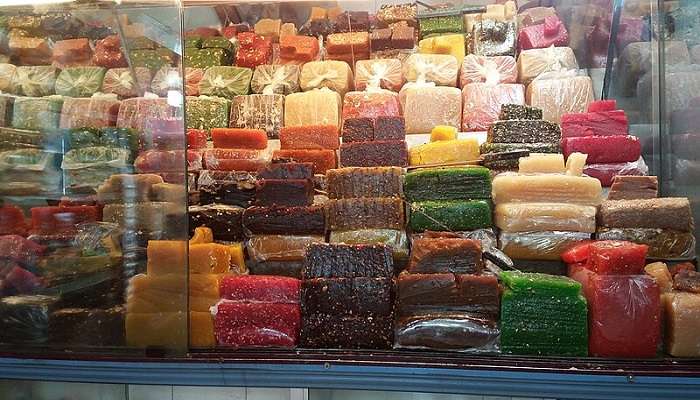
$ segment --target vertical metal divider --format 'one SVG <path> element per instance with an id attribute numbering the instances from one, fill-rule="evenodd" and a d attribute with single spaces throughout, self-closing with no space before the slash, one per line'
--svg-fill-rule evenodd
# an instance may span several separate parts
<path id="1" fill-rule="evenodd" d="M 656 122 L 652 119 L 651 124 L 652 128 L 656 128 L 658 141 L 658 167 L 656 172 L 658 179 L 661 183 L 659 190 L 659 195 L 664 196 L 669 194 L 670 176 L 668 172 L 667 158 L 665 153 L 667 149 L 666 143 L 669 132 L 666 119 L 666 82 L 665 49 L 666 23 L 666 13 L 664 9 L 665 0 L 656 0 L 656 18 L 654 18 L 654 4 L 652 4 L 651 33 L 652 45 L 654 38 L 654 25 L 656 25 L 657 41 L 657 58 L 652 57 L 652 73 L 657 73 L 658 78 L 656 80 L 652 79 L 652 92 L 654 96 L 651 103 L 657 105 L 653 108 L 651 118 L 656 118 Z M 658 84 L 656 92 L 653 91 L 654 81 Z M 658 69 L 654 68 L 654 61 L 657 61 L 657 65 Z"/>
<path id="2" fill-rule="evenodd" d="M 129 48 L 129 43 L 125 34 L 125 32 L 120 19 L 116 3 L 110 3 L 110 9 L 112 16 L 115 21 L 115 25 L 118 33 L 127 63 L 129 71 L 133 81 L 136 86 L 137 92 L 140 98 L 144 95 L 144 89 L 141 85 L 139 81 L 134 67 L 131 58 L 131 52 Z"/>
<path id="3" fill-rule="evenodd" d="M 612 77 L 613 62 L 614 62 L 616 46 L 616 40 L 619 29 L 619 25 L 621 17 L 622 9 L 624 5 L 624 0 L 614 0 L 613 7 L 613 17 L 611 22 L 606 64 L 605 72 L 601 97 L 602 101 L 608 99 L 610 94 L 610 85 Z"/>

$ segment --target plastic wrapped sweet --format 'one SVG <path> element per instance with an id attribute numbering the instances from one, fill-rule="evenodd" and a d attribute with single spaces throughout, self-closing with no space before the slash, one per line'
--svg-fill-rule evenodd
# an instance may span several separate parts
<path id="1" fill-rule="evenodd" d="M 533 273 L 523 273 L 515 271 L 501 272 L 501 277 L 507 288 L 502 298 L 501 315 L 501 348 L 503 352 L 523 355 L 584 356 L 588 355 L 588 324 L 586 299 L 581 295 L 581 284 L 569 278 Z"/>
<path id="2" fill-rule="evenodd" d="M 149 150 L 140 153 L 134 162 L 134 166 L 137 172 L 142 173 L 154 173 L 158 174 L 170 172 L 184 172 L 184 168 L 187 167 L 189 171 L 196 171 L 202 169 L 202 158 L 200 153 L 192 150 Z"/>
<path id="3" fill-rule="evenodd" d="M 691 258 L 695 256 L 695 246 L 696 242 L 693 234 L 689 232 L 683 232 L 670 229 L 640 228 L 599 228 L 596 234 L 596 238 L 600 240 L 620 240 L 643 244 L 648 246 L 648 257 L 653 258 L 665 259 L 684 258 Z"/>
<path id="4" fill-rule="evenodd" d="M 273 303 L 256 301 L 246 302 L 236 302 L 223 300 L 213 307 L 214 323 L 214 332 L 219 346 L 248 347 L 255 347 L 259 346 L 270 347 L 293 347 L 297 345 L 301 316 L 298 304 Z"/>
<path id="5" fill-rule="evenodd" d="M 648 174 L 649 169 L 641 156 L 638 160 L 631 162 L 611 163 L 593 164 L 589 164 L 584 167 L 583 172 L 589 176 L 598 179 L 604 187 L 608 187 L 612 185 L 613 180 L 616 176 L 633 175 L 643 175 Z"/>
<path id="6" fill-rule="evenodd" d="M 91 65 L 93 53 L 88 38 L 78 38 L 76 39 L 59 40 L 54 43 L 52 51 L 52 64 L 58 68 L 63 69 L 69 67 Z"/>
<path id="7" fill-rule="evenodd" d="M 20 129 L 37 130 L 49 129 L 54 129 L 58 128 L 61 114 L 61 110 L 63 103 L 63 98 L 60 96 L 48 96 L 46 97 L 17 97 L 14 102 L 12 122 L 12 127 Z"/>
<path id="8" fill-rule="evenodd" d="M 303 274 L 304 280 L 310 280 L 318 278 L 356 278 L 361 277 L 390 279 L 394 273 L 393 262 L 390 249 L 384 245 L 358 245 L 336 244 L 311 244 L 307 250 Z"/>
<path id="9" fill-rule="evenodd" d="M 188 210 L 190 232 L 195 231 L 195 228 L 203 226 L 211 229 L 216 240 L 239 242 L 243 240 L 244 236 L 242 222 L 242 217 L 244 209 L 239 207 L 221 204 L 213 204 L 201 206 L 190 206 Z"/>
<path id="10" fill-rule="evenodd" d="M 340 120 L 342 102 L 339 94 L 326 88 L 300 93 L 294 93 L 285 97 L 285 113 L 284 126 L 323 125 L 332 125 L 339 126 Z"/>
<path id="11" fill-rule="evenodd" d="M 326 60 L 328 61 L 316 61 L 305 63 L 301 70 L 300 78 L 300 85 L 302 90 L 307 91 L 318 88 L 328 88 L 338 93 L 343 97 L 353 86 L 353 75 L 352 71 L 347 63 L 340 61 Z"/>
<path id="12" fill-rule="evenodd" d="M 162 120 L 174 116 L 175 110 L 167 104 L 167 99 L 161 98 L 151 98 L 140 97 L 122 100 L 117 119 L 117 126 L 123 128 L 131 128 L 140 131 L 144 131 L 150 120 Z"/>
<path id="13" fill-rule="evenodd" d="M 596 207 L 561 203 L 506 203 L 495 206 L 494 217 L 496 226 L 505 232 L 552 231 L 568 231 L 594 233 L 596 228 Z"/>
<path id="14" fill-rule="evenodd" d="M 500 310 L 500 291 L 497 277 L 492 275 L 483 275 L 444 273 L 433 273 L 425 274 L 404 272 L 399 275 L 397 283 L 398 288 L 397 313 L 400 318 L 415 315 L 426 315 L 445 313 L 457 313 L 490 320 L 497 320 Z"/>
<path id="15" fill-rule="evenodd" d="M 412 54 L 405 62 L 403 66 L 403 74 L 408 82 L 433 82 L 439 86 L 457 86 L 457 80 L 459 73 L 459 60 L 453 56 L 441 54 Z"/>
<path id="16" fill-rule="evenodd" d="M 183 89 L 180 85 L 182 84 L 181 70 L 177 68 L 163 67 L 154 74 L 152 81 L 148 86 L 156 94 L 163 97 L 167 97 L 169 91 L 174 91 L 179 92 Z M 200 95 L 200 90 L 199 85 L 204 75 L 204 69 L 199 68 L 185 67 L 184 85 L 185 95 L 190 96 L 196 96 Z"/>
<path id="17" fill-rule="evenodd" d="M 631 176 L 618 175 L 613 178 L 611 188 L 608 196 L 608 200 L 622 200 L 645 199 L 655 198 L 658 197 L 658 180 L 656 176 L 649 176 L 629 175 Z"/>
<path id="18" fill-rule="evenodd" d="M 457 128 L 461 128 L 462 104 L 462 98 L 461 91 L 457 88 L 450 87 L 432 86 L 411 87 L 405 86 L 402 90 L 405 100 L 403 103 L 403 111 L 406 127 L 406 133 L 410 134 L 425 133 L 430 132 L 436 125 L 445 125 L 452 126 Z"/>
<path id="19" fill-rule="evenodd" d="M 15 94 L 27 96 L 48 96 L 54 94 L 54 89 L 58 73 L 57 69 L 51 66 L 18 66 L 16 70 L 14 78 L 12 82 L 12 90 Z"/>
<path id="20" fill-rule="evenodd" d="M 405 141 L 389 140 L 385 141 L 361 142 L 342 143 L 340 147 L 340 165 L 343 167 L 372 167 L 389 166 L 404 167 L 408 165 L 408 153 Z"/>
<path id="21" fill-rule="evenodd" d="M 484 228 L 492 225 L 491 207 L 488 202 L 481 200 L 475 200 L 471 201 L 431 201 L 415 202 L 411 203 L 410 210 L 409 227 L 415 232 L 419 232 L 427 230 L 440 231 L 464 231 Z"/>
<path id="22" fill-rule="evenodd" d="M 124 331 L 124 321 L 125 311 L 123 307 L 117 306 L 108 309 L 86 308 L 66 308 L 58 310 L 50 314 L 48 322 L 48 339 L 50 343 L 66 346 L 72 345 L 81 346 L 124 346 L 125 342 Z"/>
<path id="23" fill-rule="evenodd" d="M 63 102 L 59 127 L 63 129 L 69 129 L 85 127 L 99 128 L 113 126 L 116 124 L 120 103 L 115 96 L 96 96 L 88 98 L 65 98 Z"/>
<path id="24" fill-rule="evenodd" d="M 515 58 L 511 56 L 496 56 L 492 57 L 480 56 L 469 54 L 463 60 L 460 70 L 460 77 L 459 81 L 461 89 L 469 83 L 487 83 L 497 84 L 504 83 L 515 83 L 517 79 L 517 71 Z"/>
<path id="25" fill-rule="evenodd" d="M 284 96 L 275 94 L 254 94 L 245 96 L 235 96 L 231 103 L 231 112 L 229 120 L 229 125 L 234 128 L 263 129 L 269 138 L 275 138 L 279 135 L 279 131 L 283 124 L 284 110 Z"/>
<path id="26" fill-rule="evenodd" d="M 499 249 L 501 250 L 512 259 L 529 260 L 545 260 L 556 261 L 560 260 L 561 254 L 571 246 L 581 241 L 590 240 L 592 234 L 584 232 L 554 231 L 535 231 L 533 232 L 520 232 L 514 233 L 502 232 L 499 236 Z"/>
<path id="27" fill-rule="evenodd" d="M 464 313 L 436 312 L 430 314 L 401 318 L 397 321 L 394 334 L 395 339 L 394 348 L 444 350 L 451 350 L 471 352 L 496 352 L 498 348 L 498 338 L 501 332 L 494 321 L 470 316 Z"/>
<path id="28" fill-rule="evenodd" d="M 87 187 L 95 189 L 99 187 L 106 179 L 115 174 L 122 174 L 131 172 L 132 168 L 129 162 L 131 155 L 129 150 L 125 149 L 106 147 L 85 147 L 78 149 L 70 150 L 64 155 L 61 167 L 65 173 L 64 182 L 65 186 L 70 188 Z"/>
<path id="29" fill-rule="evenodd" d="M 697 336 L 695 335 L 700 319 L 697 313 L 700 300 L 700 295 L 694 293 L 678 292 L 674 292 L 667 296 L 662 296 L 663 307 L 662 311 L 664 314 L 666 323 L 665 336 L 665 347 L 667 352 L 674 357 L 697 357 L 699 353 L 697 343 Z"/>
<path id="30" fill-rule="evenodd" d="M 16 71 L 17 67 L 15 65 L 7 63 L 2 63 L 0 66 L 0 91 L 10 93 L 14 90 L 12 86 L 15 79 Z"/>
<path id="31" fill-rule="evenodd" d="M 564 70 L 573 70 L 578 69 L 578 64 L 574 53 L 572 49 L 568 47 L 551 47 L 549 48 L 525 50 L 521 51 L 518 60 L 518 76 L 519 82 L 527 85 L 542 74 L 552 72 Z"/>
<path id="32" fill-rule="evenodd" d="M 264 152 L 259 150 L 241 149 L 228 149 L 215 148 L 205 150 L 202 155 L 202 159 L 204 167 L 209 170 L 224 171 L 241 171 L 254 172 L 261 168 L 265 167 L 269 161 L 268 155 Z"/>
<path id="33" fill-rule="evenodd" d="M 346 93 L 343 100 L 342 118 L 367 118 L 390 117 L 399 117 L 401 113 L 398 95 L 394 92 L 379 89 L 377 90 L 360 92 L 354 91 Z"/>
<path id="34" fill-rule="evenodd" d="M 0 300 L 0 320 L 3 328 L 0 332 L 0 342 L 7 343 L 11 343 L 42 344 L 47 342 L 48 338 L 48 328 L 49 316 L 53 310 L 58 299 L 57 297 L 41 295 L 22 295 L 20 296 L 12 296 L 6 297 Z"/>
<path id="35" fill-rule="evenodd" d="M 245 68 L 226 66 L 211 67 L 206 69 L 199 85 L 199 90 L 202 95 L 215 96 L 231 99 L 235 96 L 248 94 L 250 90 L 250 82 L 252 78 L 253 71 L 249 68 Z"/>
<path id="36" fill-rule="evenodd" d="M 362 91 L 368 87 L 381 88 L 397 92 L 403 87 L 404 80 L 401 61 L 394 59 L 375 59 L 373 60 L 360 60 L 356 63 L 355 70 L 355 77 L 354 84 L 355 90 Z"/>
<path id="37" fill-rule="evenodd" d="M 500 21 L 492 19 L 482 19 L 474 24 L 471 44 L 474 54 L 482 56 L 515 56 L 516 48 L 517 31 L 515 21 Z"/>
<path id="38" fill-rule="evenodd" d="M 557 202 L 596 206 L 600 204 L 602 200 L 601 196 L 602 188 L 600 182 L 595 178 L 553 174 L 529 175 L 521 175 L 513 173 L 503 173 L 493 179 L 492 184 L 493 189 L 492 193 L 493 201 L 497 204 L 513 202 Z"/>
<path id="39" fill-rule="evenodd" d="M 498 84 L 492 85 L 488 83 L 471 83 L 464 86 L 462 91 L 463 103 L 462 126 L 462 130 L 467 131 L 483 131 L 488 130 L 492 123 L 498 120 L 502 104 L 525 104 L 525 90 L 523 85 L 517 84 Z"/>
<path id="40" fill-rule="evenodd" d="M 410 262 L 407 271 L 411 273 L 445 273 L 468 274 L 479 274 L 483 268 L 482 251 L 479 241 L 463 238 L 420 238 L 412 240 L 412 250 Z"/>
<path id="41" fill-rule="evenodd" d="M 258 262 L 275 261 L 299 261 L 304 259 L 307 247 L 312 243 L 321 243 L 325 242 L 325 237 L 320 235 L 295 236 L 285 235 L 255 235 L 247 241 L 246 246 L 249 256 L 254 260 Z"/>
<path id="42" fill-rule="evenodd" d="M 101 92 L 115 94 L 121 98 L 136 97 L 145 92 L 151 86 L 151 71 L 146 68 L 139 68 L 135 69 L 136 79 L 136 83 L 128 68 L 113 68 L 106 71 L 102 83 Z"/>
<path id="43" fill-rule="evenodd" d="M 313 164 L 314 174 L 324 174 L 329 170 L 337 167 L 337 161 L 336 152 L 330 149 L 316 150 L 294 149 L 296 150 L 275 150 L 272 155 L 273 160 L 284 159 L 290 159 L 297 162 Z"/>
<path id="44" fill-rule="evenodd" d="M 106 70 L 102 67 L 70 67 L 61 71 L 56 79 L 55 86 L 56 94 L 71 97 L 87 97 L 92 95 L 101 89 L 103 80 Z"/>
<path id="45" fill-rule="evenodd" d="M 581 113 L 586 111 L 588 106 L 594 99 L 591 77 L 577 75 L 573 73 L 567 72 L 565 73 L 553 73 L 541 75 L 528 86 L 526 94 L 526 99 L 530 105 L 543 109 L 543 120 L 559 123 L 563 114 Z"/>
<path id="46" fill-rule="evenodd" d="M 285 95 L 300 91 L 299 81 L 300 67 L 295 65 L 260 65 L 256 67 L 251 80 L 251 89 L 253 93 L 272 94 L 281 94 Z"/>
<path id="47" fill-rule="evenodd" d="M 403 170 L 398 167 L 346 167 L 348 168 L 334 169 L 330 170 L 326 173 L 328 188 L 328 196 L 333 199 L 346 198 L 373 197 L 402 197 L 403 192 L 402 183 Z"/>
<path id="48" fill-rule="evenodd" d="M 347 230 L 343 231 L 335 230 L 330 233 L 329 243 L 334 244 L 342 243 L 340 244 L 358 245 L 362 244 L 377 245 L 385 245 L 391 248 L 394 259 L 406 259 L 409 253 L 407 236 L 404 230 L 386 229 L 357 229 L 355 230 Z"/>
<path id="49" fill-rule="evenodd" d="M 47 152 L 40 149 L 22 149 L 0 152 L 0 181 L 1 185 L 0 192 L 5 195 L 26 195 L 49 194 L 58 192 L 61 182 L 61 174 L 58 168 L 58 161 L 55 153 Z"/>
<path id="50" fill-rule="evenodd" d="M 646 228 L 669 229 L 689 232 L 693 230 L 694 224 L 689 202 L 687 198 L 657 198 L 655 199 L 619 200 L 606 201 L 602 203 L 598 215 L 598 225 L 603 227 L 618 228 Z"/>
<path id="51" fill-rule="evenodd" d="M 402 200 L 398 198 L 355 198 L 353 199 L 336 199 L 330 200 L 326 206 L 327 211 L 328 225 L 331 230 L 343 230 L 366 229 L 380 228 L 393 229 L 403 229 L 405 218 L 404 206 Z"/>
<path id="52" fill-rule="evenodd" d="M 201 96 L 197 97 L 187 96 L 185 105 L 187 128 L 210 130 L 210 129 L 220 127 L 227 127 L 229 123 L 230 100 L 218 97 Z"/>

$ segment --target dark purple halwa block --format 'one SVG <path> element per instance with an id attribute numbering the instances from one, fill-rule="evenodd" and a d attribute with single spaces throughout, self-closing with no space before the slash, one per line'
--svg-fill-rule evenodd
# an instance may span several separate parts
<path id="1" fill-rule="evenodd" d="M 340 148 L 340 164 L 344 167 L 354 166 L 359 167 L 368 167 L 389 166 L 406 167 L 408 164 L 408 151 L 405 141 L 395 140 L 390 141 L 381 141 L 365 142 L 343 143 Z"/>
<path id="2" fill-rule="evenodd" d="M 325 234 L 325 214 L 323 206 L 293 207 L 283 207 L 274 206 L 270 207 L 251 207 L 245 210 L 243 217 L 243 224 L 246 229 L 253 233 L 262 234 L 276 234 L 293 235 L 316 234 Z"/>
<path id="3" fill-rule="evenodd" d="M 405 121 L 403 117 L 397 116 L 380 116 L 375 120 L 374 135 L 374 140 L 405 140 L 406 133 L 405 126 Z"/>
<path id="4" fill-rule="evenodd" d="M 391 316 L 394 310 L 394 284 L 392 279 L 382 278 L 360 278 L 325 278 L 307 279 L 302 282 L 301 295 L 302 309 L 303 315 L 367 316 L 373 316 L 379 318 L 383 318 Z"/>
<path id="5" fill-rule="evenodd" d="M 391 40 L 392 32 L 391 28 L 386 28 L 382 29 L 376 29 L 370 33 L 371 51 L 379 51 L 389 49 L 391 48 Z"/>
<path id="6" fill-rule="evenodd" d="M 304 279 L 323 278 L 352 278 L 356 277 L 389 278 L 393 277 L 393 261 L 391 249 L 384 245 L 356 245 L 334 244 L 311 244 L 307 250 L 305 263 L 302 273 Z"/>
<path id="7" fill-rule="evenodd" d="M 251 275 L 267 275 L 284 276 L 296 278 L 301 278 L 301 273 L 304 262 L 302 261 L 255 261 L 247 265 Z"/>
<path id="8" fill-rule="evenodd" d="M 374 121 L 370 118 L 348 118 L 343 121 L 342 136 L 344 143 L 351 142 L 362 142 L 374 140 Z"/>
<path id="9" fill-rule="evenodd" d="M 125 309 L 121 306 L 105 309 L 67 308 L 53 312 L 49 317 L 48 324 L 48 338 L 50 343 L 62 345 L 95 346 L 125 346 L 125 340 L 124 330 L 125 324 Z"/>
<path id="10" fill-rule="evenodd" d="M 375 349 L 390 349 L 393 342 L 393 318 L 375 318 L 371 316 L 349 316 L 345 317 L 320 314 L 322 315 L 303 315 L 300 337 L 301 347 L 314 348 Z"/>
<path id="11" fill-rule="evenodd" d="M 256 193 L 256 197 L 255 206 L 272 206 L 276 205 L 285 206 L 307 206 L 313 204 L 314 198 L 314 186 L 311 179 L 263 179 L 258 181 Z"/>
<path id="12" fill-rule="evenodd" d="M 391 44 L 392 49 L 413 49 L 415 46 L 415 28 L 398 24 L 394 26 L 392 35 Z"/>
<path id="13" fill-rule="evenodd" d="M 210 204 L 212 205 L 194 206 L 190 206 L 188 209 L 190 236 L 193 236 L 195 227 L 206 226 L 212 230 L 215 240 L 226 241 L 243 241 L 245 238 L 242 222 L 242 217 L 244 213 L 244 208 L 220 204 Z"/>
<path id="14" fill-rule="evenodd" d="M 274 162 L 274 161 L 264 168 L 258 171 L 258 179 L 314 179 L 313 168 L 313 163 L 289 162 Z"/>

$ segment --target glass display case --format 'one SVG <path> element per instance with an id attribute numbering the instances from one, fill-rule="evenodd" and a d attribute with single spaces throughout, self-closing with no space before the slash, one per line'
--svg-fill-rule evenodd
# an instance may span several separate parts
<path id="1" fill-rule="evenodd" d="M 700 121 L 700 55 L 699 4 L 694 1 L 571 0 L 347 1 L 66 1 L 28 5 L 21 1 L 0 2 L 0 353 L 0 378 L 124 384 L 285 387 L 307 389 L 357 389 L 543 397 L 662 396 L 671 391 L 680 398 L 699 394 L 700 273 L 696 272 L 696 121 Z"/>

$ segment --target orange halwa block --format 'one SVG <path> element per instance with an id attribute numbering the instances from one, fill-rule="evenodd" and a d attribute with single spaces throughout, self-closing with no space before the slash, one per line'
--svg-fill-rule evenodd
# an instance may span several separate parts
<path id="1" fill-rule="evenodd" d="M 268 139 L 265 131 L 260 129 L 232 128 L 213 128 L 211 132 L 214 148 L 241 149 L 246 149 L 263 150 L 267 148 L 267 143 Z"/>
<path id="2" fill-rule="evenodd" d="M 150 275 L 173 274 L 185 274 L 187 266 L 187 241 L 165 240 L 152 240 L 148 242 L 147 251 L 148 262 L 147 263 L 147 273 Z"/>
<path id="3" fill-rule="evenodd" d="M 339 134 L 337 126 L 333 125 L 309 125 L 305 126 L 282 127 L 279 134 L 280 145 L 282 149 L 338 149 L 340 144 L 339 139 Z"/>
<path id="4" fill-rule="evenodd" d="M 135 347 L 162 346 L 168 348 L 185 348 L 187 345 L 187 312 L 167 312 L 165 313 L 127 313 L 125 322 L 126 340 L 128 346 Z"/>
<path id="5" fill-rule="evenodd" d="M 145 274 L 139 274 L 130 279 L 127 291 L 127 297 L 126 301 L 128 313 L 147 313 L 174 312 L 185 311 L 187 307 L 187 297 L 186 293 L 187 281 L 187 275 L 183 274 L 167 274 L 154 276 L 150 276 Z"/>
<path id="6" fill-rule="evenodd" d="M 219 274 L 229 272 L 231 264 L 231 251 L 227 245 L 212 243 L 206 243 L 204 244 L 194 244 L 189 247 L 189 268 L 190 274 Z"/>
<path id="7" fill-rule="evenodd" d="M 189 312 L 189 319 L 190 341 L 190 346 L 203 348 L 208 347 L 213 347 L 216 345 L 213 325 L 213 318 L 210 312 L 206 311 L 207 312 Z"/>

